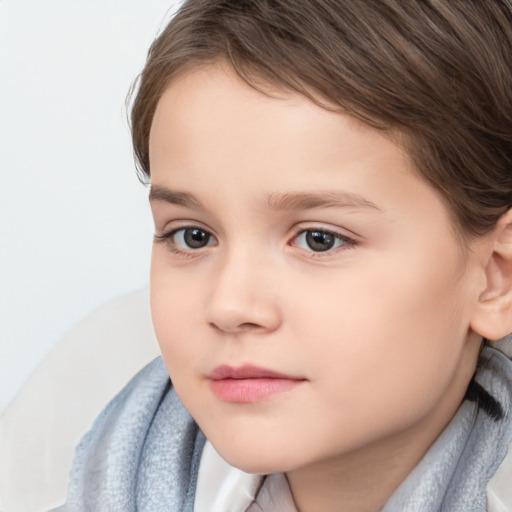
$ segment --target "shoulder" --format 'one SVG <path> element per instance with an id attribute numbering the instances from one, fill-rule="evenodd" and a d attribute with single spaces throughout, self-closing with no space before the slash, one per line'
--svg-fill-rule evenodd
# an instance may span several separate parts
<path id="1" fill-rule="evenodd" d="M 497 448 L 497 457 L 492 470 L 492 476 L 487 486 L 487 511 L 492 512 L 504 512 L 512 509 L 512 488 L 510 484 L 512 476 L 512 360 L 501 351 L 486 347 L 482 354 L 480 366 L 475 377 L 480 380 L 489 393 L 498 403 L 500 407 L 500 419 L 494 417 L 495 429 L 501 425 L 503 433 Z M 488 430 L 486 438 L 491 437 L 492 429 Z"/>
<path id="2" fill-rule="evenodd" d="M 137 373 L 123 389 L 115 396 L 98 417 L 93 426 L 92 431 L 96 430 L 106 421 L 110 422 L 122 414 L 123 410 L 137 410 L 139 414 L 146 412 L 150 413 L 153 407 L 168 390 L 171 386 L 170 378 L 161 357 L 158 357 Z"/>
<path id="3" fill-rule="evenodd" d="M 93 450 L 95 445 L 101 444 L 101 450 L 105 449 L 103 439 L 107 438 L 111 440 L 120 436 L 124 438 L 133 437 L 137 433 L 132 429 L 140 429 L 144 426 L 149 424 L 157 408 L 163 397 L 172 387 L 169 376 L 160 356 L 141 370 L 108 404 L 95 421 L 91 429 L 83 438 L 77 449 L 75 463 L 83 453 Z"/>
<path id="4" fill-rule="evenodd" d="M 90 509 L 92 499 L 94 507 L 102 505 L 98 510 L 106 510 L 106 504 L 111 507 L 107 510 L 129 510 L 136 497 L 133 492 L 146 439 L 161 405 L 173 391 L 169 376 L 161 358 L 157 358 L 138 373 L 111 401 L 95 421 L 91 429 L 83 438 L 77 448 L 70 477 L 70 483 L 67 502 L 62 511 Z M 178 418 L 189 417 L 176 396 L 172 401 L 171 413 Z"/>

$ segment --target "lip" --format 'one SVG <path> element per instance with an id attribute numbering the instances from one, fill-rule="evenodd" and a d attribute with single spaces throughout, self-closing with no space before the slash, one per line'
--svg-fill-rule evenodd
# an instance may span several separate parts
<path id="1" fill-rule="evenodd" d="M 226 365 L 222 365 L 213 369 L 207 376 L 212 391 L 216 397 L 223 401 L 231 403 L 252 403 L 264 400 L 274 395 L 288 391 L 303 383 L 306 379 L 296 376 L 292 376 L 271 370 L 250 365 L 246 365 L 238 367 L 233 367 Z"/>

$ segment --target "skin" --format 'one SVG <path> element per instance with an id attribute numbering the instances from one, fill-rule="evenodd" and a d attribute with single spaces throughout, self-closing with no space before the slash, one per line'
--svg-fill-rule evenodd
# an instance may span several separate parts
<path id="1" fill-rule="evenodd" d="M 260 473 L 285 472 L 299 511 L 377 511 L 413 468 L 453 416 L 462 401 L 477 360 L 481 337 L 470 328 L 483 288 L 482 255 L 478 248 L 463 248 L 438 194 L 414 173 L 408 156 L 391 138 L 343 114 L 330 112 L 295 94 L 283 92 L 268 97 L 243 83 L 225 64 L 191 69 L 172 82 L 159 101 L 149 138 L 152 181 L 151 205 L 156 229 L 151 272 L 151 305 L 156 334 L 176 391 L 217 451 L 230 463 L 246 471 Z M 292 389 L 252 403 L 227 403 L 213 394 L 208 377 L 213 368 L 224 364 L 236 367 L 249 363 L 303 379 Z M 336 234 L 334 248 L 320 252 L 311 249 L 305 236 L 308 229 Z M 183 240 L 184 228 L 198 227 L 209 241 L 204 247 L 192 248 Z"/>

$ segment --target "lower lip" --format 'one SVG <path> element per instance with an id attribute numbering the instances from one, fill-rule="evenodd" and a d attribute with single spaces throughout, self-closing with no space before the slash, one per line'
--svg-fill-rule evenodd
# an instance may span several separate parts
<path id="1" fill-rule="evenodd" d="M 210 380 L 210 386 L 214 394 L 223 401 L 233 403 L 251 403 L 258 402 L 277 394 L 291 390 L 303 382 L 302 380 L 279 378 L 250 378 L 246 379 L 232 379 Z"/>

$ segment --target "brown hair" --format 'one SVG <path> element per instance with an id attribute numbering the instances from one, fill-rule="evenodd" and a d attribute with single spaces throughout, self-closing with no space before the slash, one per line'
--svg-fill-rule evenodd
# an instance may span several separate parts
<path id="1" fill-rule="evenodd" d="M 377 128 L 397 132 L 419 175 L 439 191 L 461 232 L 470 235 L 484 234 L 493 228 L 500 216 L 512 206 L 512 4 L 504 0 L 188 0 L 150 48 L 147 62 L 139 80 L 131 116 L 134 151 L 142 177 L 150 177 L 149 136 L 153 117 L 159 99 L 171 80 L 191 67 L 225 60 L 252 86 L 262 91 L 265 83 L 303 94 L 317 103 L 346 112 Z"/>

